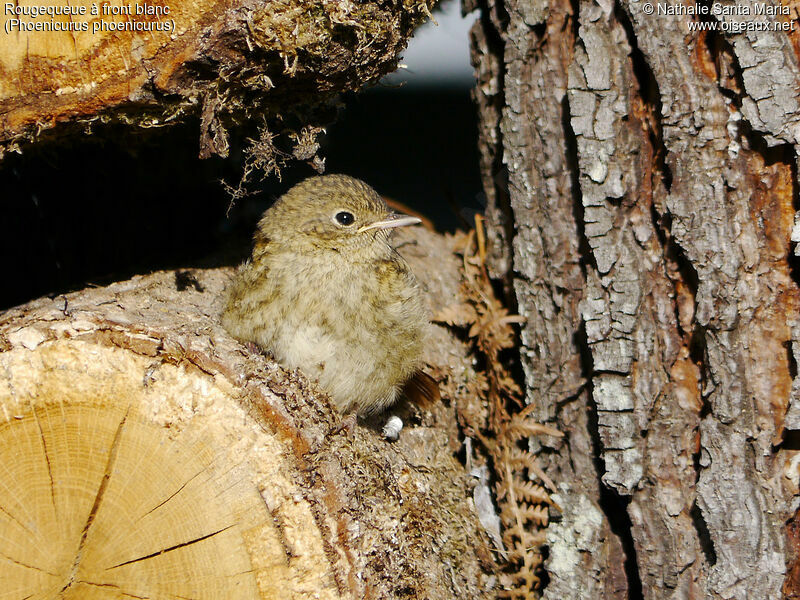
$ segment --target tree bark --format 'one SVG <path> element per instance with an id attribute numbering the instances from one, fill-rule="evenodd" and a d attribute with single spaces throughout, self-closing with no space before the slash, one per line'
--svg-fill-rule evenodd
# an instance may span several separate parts
<path id="1" fill-rule="evenodd" d="M 228 128 L 258 116 L 271 124 L 281 116 L 281 127 L 293 129 L 296 158 L 305 160 L 315 155 L 314 130 L 332 119 L 330 100 L 341 91 L 359 89 L 393 70 L 415 27 L 429 17 L 434 0 L 403 2 L 380 0 L 359 3 L 322 0 L 282 0 L 274 2 L 247 0 L 216 0 L 114 3 L 85 1 L 36 5 L 80 11 L 76 14 L 54 16 L 30 14 L 28 3 L 4 3 L 0 44 L 0 159 L 5 151 L 17 150 L 59 124 L 58 133 L 89 129 L 95 123 L 120 123 L 145 129 L 170 125 L 200 116 L 200 156 L 228 155 Z"/>
<path id="2" fill-rule="evenodd" d="M 0 597 L 122 598 L 127 597 L 282 598 L 490 598 L 493 562 L 473 505 L 470 479 L 453 455 L 460 447 L 452 403 L 423 409 L 405 404 L 395 409 L 407 422 L 396 443 L 382 439 L 379 419 L 347 432 L 326 396 L 297 372 L 287 373 L 274 362 L 243 347 L 222 329 L 218 319 L 231 269 L 158 272 L 106 287 L 39 300 L 0 315 L 0 454 L 3 472 L 0 488 Z M 458 294 L 458 261 L 446 239 L 424 230 L 406 236 L 402 251 L 426 288 L 433 310 Z M 461 380 L 475 377 L 465 346 L 443 328 L 432 326 L 428 358 L 435 369 L 451 364 L 449 387 L 465 387 Z"/>
<path id="3" fill-rule="evenodd" d="M 548 446 L 532 441 L 561 492 L 555 499 L 565 510 L 561 522 L 550 527 L 547 598 L 776 598 L 798 595 L 795 514 L 798 508 L 797 427 L 798 286 L 790 244 L 797 192 L 797 140 L 800 115 L 797 23 L 789 16 L 760 16 L 751 2 L 749 16 L 712 15 L 700 16 L 648 15 L 638 2 L 478 0 L 482 15 L 471 36 L 478 83 L 475 95 L 481 118 L 482 169 L 493 237 L 500 245 L 493 255 L 495 273 L 511 282 L 524 324 L 520 358 L 525 372 L 527 400 L 542 423 L 552 423 L 568 435 Z M 735 30 L 736 24 L 787 23 L 792 32 Z M 720 31 L 692 31 L 688 22 L 715 24 Z M 680 8 L 686 5 L 669 2 L 649 6 Z"/>

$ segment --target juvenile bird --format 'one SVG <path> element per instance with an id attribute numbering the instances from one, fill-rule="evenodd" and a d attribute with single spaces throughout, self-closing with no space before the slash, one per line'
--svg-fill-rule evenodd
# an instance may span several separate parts
<path id="1" fill-rule="evenodd" d="M 230 290 L 221 323 L 238 340 L 254 343 L 271 354 L 285 367 L 301 369 L 309 378 L 318 380 L 341 412 L 364 415 L 381 411 L 395 401 L 404 382 L 419 368 L 425 327 L 428 321 L 417 281 L 402 258 L 389 243 L 393 228 L 420 223 L 419 218 L 393 214 L 375 191 L 361 180 L 342 175 L 311 177 L 292 188 L 264 213 L 254 236 L 252 256 L 240 268 Z"/>

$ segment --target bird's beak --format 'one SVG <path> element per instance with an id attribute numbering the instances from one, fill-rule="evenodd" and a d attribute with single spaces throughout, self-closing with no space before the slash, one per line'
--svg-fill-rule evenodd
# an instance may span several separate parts
<path id="1" fill-rule="evenodd" d="M 357 230 L 357 233 L 361 233 L 368 230 L 375 229 L 381 230 L 412 225 L 421 223 L 421 219 L 411 216 L 399 214 L 391 214 L 386 219 L 374 222 L 370 224 L 363 226 Z"/>

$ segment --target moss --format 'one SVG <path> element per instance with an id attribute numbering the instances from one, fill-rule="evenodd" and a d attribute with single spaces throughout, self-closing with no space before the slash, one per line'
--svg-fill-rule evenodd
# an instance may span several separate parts
<path id="1" fill-rule="evenodd" d="M 323 164 L 315 157 L 309 157 L 307 149 L 315 144 L 306 132 L 317 131 L 335 117 L 335 97 L 342 92 L 362 89 L 394 69 L 415 28 L 427 19 L 436 0 L 275 0 L 269 1 L 239 0 L 219 6 L 220 14 L 201 14 L 186 39 L 175 39 L 151 57 L 142 57 L 139 68 L 146 69 L 146 79 L 132 88 L 113 83 L 126 93 L 119 95 L 110 88 L 98 87 L 105 95 L 98 106 L 70 106 L 62 96 L 55 100 L 61 104 L 45 107 L 49 119 L 0 131 L 0 154 L 21 144 L 42 139 L 44 130 L 57 121 L 60 126 L 44 133 L 47 138 L 80 134 L 94 122 L 121 123 L 148 129 L 177 123 L 196 116 L 201 116 L 200 156 L 228 154 L 228 131 L 258 120 L 269 137 L 269 144 L 291 157 Z M 29 100 L 16 99 L 23 107 Z M 301 139 L 303 148 L 295 151 Z"/>

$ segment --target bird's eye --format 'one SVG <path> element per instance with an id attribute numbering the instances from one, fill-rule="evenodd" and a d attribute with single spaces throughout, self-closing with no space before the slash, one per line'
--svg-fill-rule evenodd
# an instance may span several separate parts
<path id="1" fill-rule="evenodd" d="M 353 224 L 355 220 L 355 218 L 353 214 L 347 211 L 339 211 L 335 216 L 335 221 L 341 225 L 346 226 Z"/>

